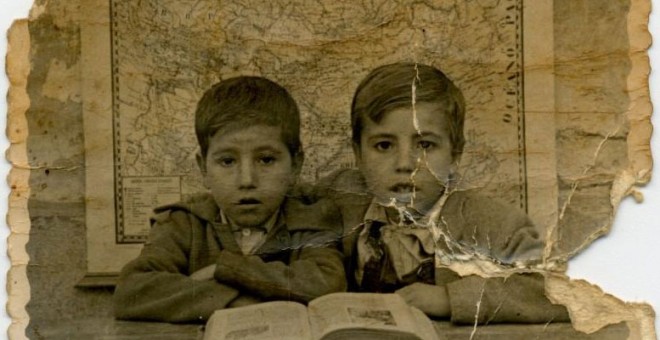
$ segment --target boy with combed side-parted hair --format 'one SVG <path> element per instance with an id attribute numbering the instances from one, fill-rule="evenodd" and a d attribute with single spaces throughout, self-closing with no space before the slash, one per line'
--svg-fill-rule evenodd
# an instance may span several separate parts
<path id="1" fill-rule="evenodd" d="M 340 209 L 344 227 L 343 249 L 349 290 L 369 292 L 395 292 L 403 296 L 408 303 L 435 317 L 448 318 L 457 323 L 494 322 L 546 322 L 567 320 L 566 308 L 552 304 L 545 298 L 543 277 L 538 274 L 518 274 L 503 278 L 485 279 L 475 275 L 463 277 L 448 268 L 448 264 L 475 259 L 490 261 L 505 267 L 539 262 L 544 244 L 540 233 L 525 214 L 498 201 L 481 196 L 473 190 L 455 190 L 458 165 L 464 145 L 463 127 L 465 106 L 461 92 L 446 75 L 432 66 L 413 63 L 395 63 L 376 68 L 365 77 L 356 90 L 351 109 L 354 152 L 359 169 L 339 171 L 317 185 L 320 197 L 331 197 Z M 436 263 L 436 252 L 441 263 Z"/>
<path id="2" fill-rule="evenodd" d="M 204 94 L 196 109 L 195 128 L 200 148 L 197 159 L 209 194 L 197 195 L 177 204 L 157 208 L 149 238 L 139 257 L 126 265 L 121 273 L 115 293 L 115 314 L 117 318 L 174 322 L 203 322 L 217 309 L 241 306 L 269 300 L 295 300 L 305 302 L 324 294 L 345 290 L 346 282 L 340 253 L 337 249 L 333 221 L 338 212 L 312 204 L 306 204 L 288 195 L 295 184 L 303 161 L 303 154 L 300 139 L 300 119 L 297 105 L 286 90 L 272 81 L 259 77 L 238 77 L 225 80 L 215 85 Z"/>

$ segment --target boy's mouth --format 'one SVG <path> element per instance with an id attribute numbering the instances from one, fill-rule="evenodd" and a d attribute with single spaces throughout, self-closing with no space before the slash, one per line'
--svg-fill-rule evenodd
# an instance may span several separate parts
<path id="1" fill-rule="evenodd" d="M 397 183 L 389 188 L 390 191 L 397 194 L 409 194 L 420 190 L 412 184 L 408 183 Z"/>
<path id="2" fill-rule="evenodd" d="M 244 199 L 240 199 L 236 204 L 236 205 L 243 206 L 251 206 L 261 204 L 262 202 L 254 198 L 242 198 Z"/>

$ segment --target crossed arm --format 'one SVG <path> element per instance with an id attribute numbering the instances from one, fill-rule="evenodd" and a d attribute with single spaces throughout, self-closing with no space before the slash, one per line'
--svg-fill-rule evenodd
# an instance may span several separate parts
<path id="1" fill-rule="evenodd" d="M 149 241 L 138 258 L 129 263 L 122 271 L 115 293 L 115 317 L 122 319 L 146 320 L 172 322 L 202 322 L 208 319 L 214 310 L 252 304 L 264 300 L 287 299 L 306 301 L 330 292 L 345 290 L 346 284 L 340 253 L 331 247 L 304 247 L 293 252 L 289 264 L 278 262 L 265 262 L 256 256 L 245 256 L 222 250 L 211 264 L 193 273 L 189 273 L 189 261 L 191 238 L 190 227 L 178 225 L 174 220 L 167 223 L 156 223 L 152 229 Z"/>

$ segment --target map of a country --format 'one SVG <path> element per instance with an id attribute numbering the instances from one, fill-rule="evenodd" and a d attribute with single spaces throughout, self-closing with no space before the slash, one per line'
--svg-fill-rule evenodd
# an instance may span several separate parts
<path id="1" fill-rule="evenodd" d="M 463 159 L 463 185 L 482 188 L 520 206 L 521 163 L 519 138 L 522 121 L 521 110 L 519 13 L 521 0 L 455 0 L 421 1 L 362 0 L 350 1 L 320 0 L 280 0 L 264 2 L 244 0 L 222 1 L 196 0 L 112 0 L 112 36 L 115 109 L 115 150 L 122 165 L 120 176 L 182 176 L 183 194 L 202 190 L 194 155 L 197 148 L 193 127 L 195 105 L 203 91 L 217 81 L 239 75 L 261 75 L 276 81 L 288 89 L 300 106 L 306 159 L 302 175 L 304 180 L 313 181 L 336 169 L 353 165 L 350 143 L 349 109 L 353 93 L 359 82 L 370 70 L 380 65 L 404 60 L 433 64 L 445 72 L 463 91 L 467 105 L 466 137 L 468 141 Z"/>

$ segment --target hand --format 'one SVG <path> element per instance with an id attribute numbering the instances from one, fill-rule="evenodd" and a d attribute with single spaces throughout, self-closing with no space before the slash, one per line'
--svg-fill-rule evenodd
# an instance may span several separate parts
<path id="1" fill-rule="evenodd" d="M 214 274 L 216 269 L 216 265 L 214 264 L 203 268 L 197 271 L 190 275 L 190 278 L 197 281 L 213 280 L 214 278 Z"/>
<path id="2" fill-rule="evenodd" d="M 256 304 L 261 302 L 258 298 L 248 295 L 241 295 L 235 299 L 230 303 L 229 303 L 228 307 L 232 308 L 246 306 Z"/>
<path id="3" fill-rule="evenodd" d="M 446 288 L 443 286 L 438 286 L 422 283 L 414 283 L 396 291 L 396 293 L 403 297 L 408 304 L 417 308 L 424 312 L 425 314 L 437 317 L 449 317 L 451 313 Z"/>

